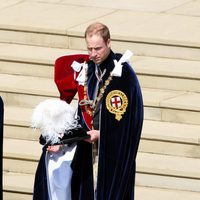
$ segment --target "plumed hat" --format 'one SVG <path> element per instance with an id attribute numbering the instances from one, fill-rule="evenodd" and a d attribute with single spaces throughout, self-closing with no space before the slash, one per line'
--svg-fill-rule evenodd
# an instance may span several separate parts
<path id="1" fill-rule="evenodd" d="M 57 99 L 48 99 L 44 101 L 43 101 L 37 105 L 33 112 L 31 121 L 31 125 L 32 127 L 40 130 L 42 135 L 44 139 L 45 138 L 47 142 L 56 143 L 58 142 L 64 133 L 68 130 L 75 128 L 77 128 L 78 124 L 77 120 L 75 117 L 75 109 L 67 103 L 65 101 Z"/>

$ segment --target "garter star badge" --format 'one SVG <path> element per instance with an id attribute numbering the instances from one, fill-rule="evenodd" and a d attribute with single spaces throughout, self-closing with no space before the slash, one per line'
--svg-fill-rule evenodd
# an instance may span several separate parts
<path id="1" fill-rule="evenodd" d="M 125 112 L 128 105 L 128 100 L 126 94 L 119 90 L 114 90 L 110 92 L 109 92 L 106 98 L 106 106 L 109 111 L 113 114 L 115 114 L 115 119 L 119 121 L 121 120 L 122 116 Z"/>

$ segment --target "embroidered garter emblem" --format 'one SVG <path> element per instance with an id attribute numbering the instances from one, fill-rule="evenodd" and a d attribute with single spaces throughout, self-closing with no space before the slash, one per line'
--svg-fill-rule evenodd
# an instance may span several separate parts
<path id="1" fill-rule="evenodd" d="M 115 119 L 119 121 L 121 120 L 122 116 L 125 112 L 128 105 L 128 101 L 127 97 L 122 91 L 118 90 L 114 90 L 110 92 L 109 93 L 106 98 L 106 106 L 110 113 L 115 114 Z"/>

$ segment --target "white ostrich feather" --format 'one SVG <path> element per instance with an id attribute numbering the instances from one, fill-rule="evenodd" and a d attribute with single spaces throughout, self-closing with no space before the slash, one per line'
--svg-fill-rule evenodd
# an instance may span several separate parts
<path id="1" fill-rule="evenodd" d="M 76 118 L 75 117 L 75 112 L 74 108 L 64 101 L 63 100 L 55 99 L 47 99 L 37 105 L 33 112 L 31 122 L 31 127 L 35 128 L 40 130 L 42 135 L 46 140 L 47 142 L 51 142 L 53 144 L 59 142 L 60 139 L 66 130 L 69 130 L 77 127 L 78 123 Z"/>

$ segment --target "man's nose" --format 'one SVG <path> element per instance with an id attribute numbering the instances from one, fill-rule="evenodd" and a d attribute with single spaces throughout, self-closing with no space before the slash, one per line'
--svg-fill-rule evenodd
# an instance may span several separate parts
<path id="1" fill-rule="evenodd" d="M 90 57 L 93 58 L 96 56 L 96 50 L 94 49 L 92 49 L 90 53 Z"/>

